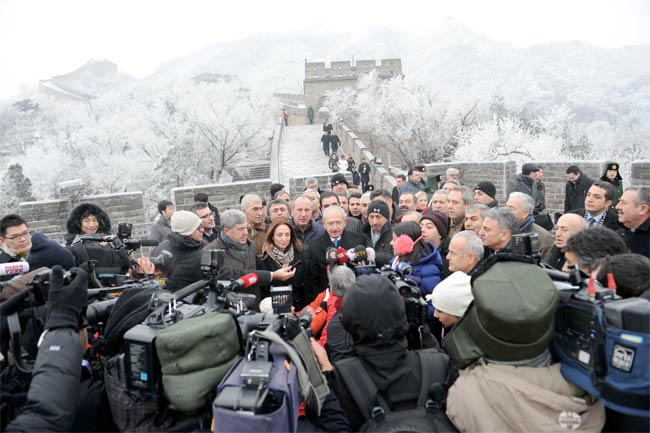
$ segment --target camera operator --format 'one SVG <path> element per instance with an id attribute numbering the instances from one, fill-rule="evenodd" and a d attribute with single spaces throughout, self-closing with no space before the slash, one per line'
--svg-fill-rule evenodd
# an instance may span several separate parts
<path id="1" fill-rule="evenodd" d="M 50 312 L 45 326 L 46 330 L 41 337 L 38 354 L 32 375 L 32 381 L 27 397 L 28 403 L 20 415 L 7 426 L 8 432 L 70 431 L 73 423 L 79 400 L 82 363 L 82 356 L 85 349 L 85 337 L 77 332 L 81 321 L 80 312 L 87 299 L 87 273 L 80 269 L 76 269 L 76 275 L 73 281 L 64 286 L 63 269 L 56 265 L 52 270 L 49 293 Z"/>
<path id="2" fill-rule="evenodd" d="M 203 230 L 201 218 L 192 212 L 186 211 L 177 211 L 172 215 L 171 222 L 172 233 L 168 234 L 169 251 L 172 255 L 172 262 L 169 271 L 169 278 L 166 286 L 167 290 L 174 292 L 194 282 L 201 280 L 202 276 L 200 267 L 201 259 L 201 249 L 203 245 Z"/>
<path id="3" fill-rule="evenodd" d="M 633 253 L 629 254 L 628 253 L 604 257 L 597 262 L 591 275 L 599 281 L 603 287 L 608 287 L 608 273 L 613 276 L 616 287 L 617 294 L 623 298 L 638 297 L 644 298 L 650 300 L 650 259 L 642 255 Z"/>
<path id="4" fill-rule="evenodd" d="M 507 260 L 508 256 L 496 255 L 486 262 L 489 266 L 472 277 L 473 300 L 460 320 L 443 340 L 443 347 L 460 370 L 458 379 L 449 390 L 446 413 L 459 431 L 558 431 L 562 428 L 588 432 L 600 431 L 604 423 L 604 409 L 602 404 L 578 387 L 566 381 L 561 374 L 559 363 L 551 364 L 550 345 L 555 329 L 555 318 L 559 296 L 555 285 L 541 268 L 533 264 Z"/>
<path id="5" fill-rule="evenodd" d="M 75 258 L 75 264 L 78 266 L 90 260 L 96 261 L 95 266 L 96 273 L 126 274 L 130 266 L 128 256 L 120 254 L 105 242 L 86 241 L 80 242 L 79 235 L 111 235 L 111 223 L 110 218 L 106 212 L 98 206 L 90 203 L 82 203 L 72 210 L 66 222 L 66 228 L 67 232 L 64 236 L 66 246 L 72 253 Z"/>
<path id="6" fill-rule="evenodd" d="M 340 310 L 342 327 L 351 335 L 353 352 L 377 388 L 388 399 L 390 407 L 404 407 L 413 406 L 417 400 L 422 379 L 419 358 L 416 353 L 407 349 L 406 333 L 409 329 L 404 303 L 395 287 L 388 278 L 380 275 L 360 276 L 346 293 Z M 360 408 L 356 405 L 346 384 L 329 360 L 326 351 L 313 340 L 312 346 L 318 361 L 328 380 L 336 384 L 334 388 L 344 410 L 347 414 L 353 431 L 357 431 L 366 420 Z M 431 377 L 435 374 L 446 376 L 447 371 L 442 372 L 431 372 Z"/>

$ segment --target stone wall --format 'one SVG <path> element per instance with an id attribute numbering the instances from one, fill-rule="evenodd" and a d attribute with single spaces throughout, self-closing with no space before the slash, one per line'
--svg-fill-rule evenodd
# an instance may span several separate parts
<path id="1" fill-rule="evenodd" d="M 231 183 L 204 185 L 185 187 L 172 188 L 171 192 L 173 200 L 178 210 L 188 210 L 194 202 L 193 198 L 196 193 L 201 192 L 208 194 L 210 202 L 216 206 L 220 211 L 234 208 L 239 209 L 239 197 L 252 192 L 268 199 L 272 182 L 270 179 L 261 180 L 243 181 Z"/>
<path id="2" fill-rule="evenodd" d="M 633 162 L 630 172 L 631 176 L 630 182 L 626 182 L 626 179 L 623 180 L 625 186 L 635 185 L 636 186 L 650 186 L 650 160 L 638 160 Z"/>
<path id="3" fill-rule="evenodd" d="M 305 183 L 305 179 L 308 177 L 313 177 L 317 179 L 319 187 L 323 191 L 331 189 L 330 179 L 335 173 L 331 173 L 320 174 L 316 174 L 308 176 L 293 178 L 289 179 L 289 185 L 286 185 L 286 189 L 288 188 L 291 195 L 296 195 L 301 193 L 304 189 Z M 345 176 L 350 186 L 352 186 L 352 176 L 351 172 L 344 172 Z"/>

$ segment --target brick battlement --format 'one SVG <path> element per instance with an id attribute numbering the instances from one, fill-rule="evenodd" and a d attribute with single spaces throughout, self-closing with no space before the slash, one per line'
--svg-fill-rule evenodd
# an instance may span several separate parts
<path id="1" fill-rule="evenodd" d="M 360 76 L 373 70 L 377 71 L 380 77 L 384 78 L 388 78 L 401 75 L 402 71 L 401 59 L 382 59 L 378 66 L 375 60 L 358 60 L 353 63 L 349 61 L 332 61 L 328 68 L 325 62 L 305 62 L 305 81 L 324 80 L 339 80 L 344 79 L 355 80 Z"/>

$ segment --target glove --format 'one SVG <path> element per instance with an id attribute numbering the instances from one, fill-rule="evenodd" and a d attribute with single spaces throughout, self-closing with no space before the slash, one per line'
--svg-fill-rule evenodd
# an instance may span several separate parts
<path id="1" fill-rule="evenodd" d="M 67 285 L 64 286 L 63 271 L 62 266 L 56 265 L 51 269 L 50 286 L 48 296 L 50 310 L 48 319 L 46 325 L 46 329 L 65 328 L 72 328 L 77 329 L 81 310 L 87 300 L 88 276 L 87 272 L 79 268 L 73 268 L 72 271 L 75 275 L 74 279 Z"/>

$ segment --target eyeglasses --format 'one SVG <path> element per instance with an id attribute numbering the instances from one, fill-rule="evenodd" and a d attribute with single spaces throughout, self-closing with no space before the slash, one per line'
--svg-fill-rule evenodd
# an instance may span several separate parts
<path id="1" fill-rule="evenodd" d="M 202 219 L 207 219 L 211 217 L 214 217 L 215 215 L 215 213 L 213 212 L 211 212 L 205 215 L 200 217 Z"/>
<path id="2" fill-rule="evenodd" d="M 19 239 L 24 238 L 26 239 L 31 237 L 31 233 L 30 231 L 27 231 L 20 233 L 10 236 L 4 237 L 8 240 L 14 241 Z"/>

